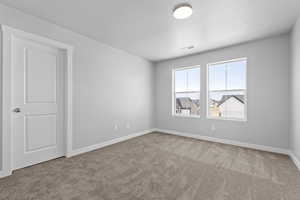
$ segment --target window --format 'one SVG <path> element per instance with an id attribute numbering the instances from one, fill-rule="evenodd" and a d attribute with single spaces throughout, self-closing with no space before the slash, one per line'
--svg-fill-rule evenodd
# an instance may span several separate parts
<path id="1" fill-rule="evenodd" d="M 173 81 L 174 85 L 173 98 L 173 115 L 182 116 L 200 117 L 200 67 L 192 67 L 190 68 L 185 68 L 177 69 L 173 71 L 173 76 L 174 80 Z"/>
<path id="2" fill-rule="evenodd" d="M 223 119 L 242 120 L 246 120 L 246 88 L 246 75 L 247 59 L 237 59 L 235 60 L 229 61 L 212 64 L 208 64 L 208 108 L 207 112 L 209 118 Z"/>

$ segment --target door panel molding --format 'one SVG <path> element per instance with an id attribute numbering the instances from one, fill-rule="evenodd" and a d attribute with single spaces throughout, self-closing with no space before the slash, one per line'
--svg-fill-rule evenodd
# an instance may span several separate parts
<path id="1" fill-rule="evenodd" d="M 30 71 L 30 66 L 29 59 L 30 55 L 36 53 L 41 55 L 35 57 L 41 58 L 46 59 L 45 55 L 47 53 L 48 59 L 50 56 L 55 57 L 56 66 L 57 65 L 59 65 L 57 56 L 47 52 L 44 52 L 43 51 L 44 55 L 43 54 L 42 56 L 40 52 L 35 52 L 35 50 L 25 48 L 24 57 L 25 61 L 23 62 L 25 63 L 24 70 L 25 75 L 24 79 L 25 93 L 25 104 L 32 103 L 55 103 L 56 101 L 56 82 L 52 83 L 50 87 L 52 86 L 51 90 L 53 90 L 52 96 L 45 97 L 41 99 L 41 97 L 36 97 L 35 98 L 34 91 L 33 92 L 29 89 L 31 85 L 32 87 L 36 86 L 39 84 L 33 82 L 32 84 L 31 81 L 33 80 L 37 80 L 35 74 L 31 74 Z M 55 77 L 56 79 L 56 74 L 57 70 L 55 66 L 55 68 L 52 68 L 52 66 L 47 66 L 50 68 L 46 69 L 39 69 L 44 72 L 44 76 L 48 73 Z M 43 87 L 42 91 L 39 87 L 37 93 L 39 93 L 45 91 Z M 46 80 L 42 78 L 39 79 L 43 79 L 45 82 Z"/>
<path id="2" fill-rule="evenodd" d="M 33 41 L 50 46 L 63 50 L 66 54 L 66 64 L 64 65 L 66 74 L 65 87 L 66 92 L 65 101 L 65 120 L 64 124 L 65 128 L 64 134 L 65 140 L 65 152 L 63 156 L 70 157 L 72 152 L 72 142 L 73 128 L 72 121 L 73 105 L 72 101 L 73 93 L 73 55 L 74 47 L 70 45 L 63 43 L 47 38 L 43 37 L 30 33 L 25 32 L 5 25 L 0 25 L 0 36 L 3 40 L 0 40 L 0 48 L 2 43 L 2 75 L 1 89 L 2 97 L 1 101 L 2 117 L 1 121 L 2 129 L 2 149 L 0 153 L 2 152 L 2 166 L 0 166 L 0 170 L 4 177 L 12 174 L 13 166 L 13 151 L 12 146 L 13 142 L 12 131 L 12 73 L 12 61 L 11 63 L 12 55 L 12 38 L 17 37 L 22 38 Z"/>
<path id="3" fill-rule="evenodd" d="M 25 148 L 24 153 L 29 153 L 39 151 L 44 149 L 55 148 L 58 143 L 57 140 L 56 121 L 57 119 L 56 114 L 41 114 L 37 115 L 25 115 L 24 121 L 25 119 L 24 128 Z M 30 127 L 30 121 L 34 121 L 32 123 L 37 123 L 33 120 L 38 121 L 38 123 L 42 123 L 44 117 L 44 119 L 46 118 L 51 119 L 51 124 L 55 124 L 54 129 L 55 127 L 55 130 L 51 130 L 51 126 L 47 127 L 47 124 L 43 124 L 44 132 L 49 131 L 55 132 L 54 138 L 51 138 L 51 136 L 49 133 L 49 137 L 45 138 L 38 138 L 41 139 L 47 139 L 47 141 L 45 141 L 43 145 L 41 144 L 34 144 L 37 142 L 32 141 L 30 135 L 29 137 L 30 133 L 32 134 L 36 133 L 37 137 L 39 137 L 39 135 L 37 135 L 36 131 L 30 131 L 31 125 Z M 47 144 L 46 143 L 46 142 L 51 142 Z M 42 136 L 45 137 L 45 135 Z M 39 130 L 42 131 L 43 131 L 43 130 Z"/>

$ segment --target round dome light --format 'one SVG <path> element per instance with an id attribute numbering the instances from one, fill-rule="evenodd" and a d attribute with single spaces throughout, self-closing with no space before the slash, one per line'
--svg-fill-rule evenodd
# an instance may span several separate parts
<path id="1" fill-rule="evenodd" d="M 191 16 L 193 12 L 192 7 L 191 5 L 184 3 L 186 4 L 180 4 L 175 7 L 173 11 L 173 14 L 174 18 L 179 19 L 185 19 Z"/>

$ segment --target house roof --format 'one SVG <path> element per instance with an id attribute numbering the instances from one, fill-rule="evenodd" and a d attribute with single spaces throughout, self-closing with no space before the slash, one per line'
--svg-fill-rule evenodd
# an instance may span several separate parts
<path id="1" fill-rule="evenodd" d="M 192 100 L 188 97 L 183 97 L 179 98 L 176 98 L 176 102 L 179 106 L 181 108 L 191 108 L 192 104 L 193 104 Z"/>
<path id="2" fill-rule="evenodd" d="M 246 102 L 244 102 L 245 100 L 244 95 L 223 95 L 221 99 L 218 103 L 218 107 L 219 106 L 221 105 L 229 99 L 232 98 L 234 98 L 243 104 Z"/>

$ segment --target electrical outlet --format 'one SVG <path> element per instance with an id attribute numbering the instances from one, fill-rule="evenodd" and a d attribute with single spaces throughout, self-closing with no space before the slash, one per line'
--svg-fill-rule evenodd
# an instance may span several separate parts
<path id="1" fill-rule="evenodd" d="M 119 128 L 117 124 L 114 125 L 114 129 L 116 132 Z"/>
<path id="2" fill-rule="evenodd" d="M 214 124 L 211 125 L 211 130 L 214 131 L 216 130 L 216 128 Z"/>

